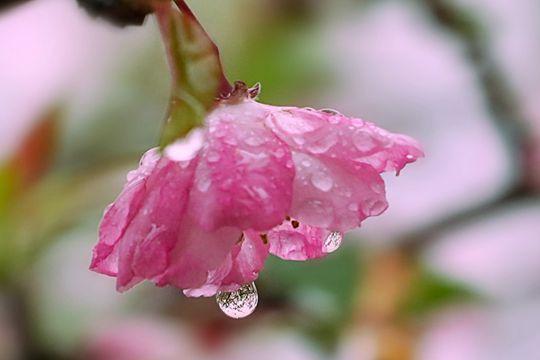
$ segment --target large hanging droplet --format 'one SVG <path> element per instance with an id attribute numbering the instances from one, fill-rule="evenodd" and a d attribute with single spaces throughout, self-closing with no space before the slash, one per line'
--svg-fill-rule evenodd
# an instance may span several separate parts
<path id="1" fill-rule="evenodd" d="M 340 232 L 334 231 L 329 234 L 326 238 L 323 245 L 323 252 L 327 253 L 331 253 L 336 251 L 341 245 L 343 238 L 343 234 Z"/>
<path id="2" fill-rule="evenodd" d="M 256 287 L 254 283 L 250 283 L 243 286 L 237 290 L 232 292 L 219 292 L 216 296 L 216 300 L 221 310 L 228 316 L 235 319 L 245 318 L 246 317 L 253 313 L 258 303 L 258 295 Z"/>

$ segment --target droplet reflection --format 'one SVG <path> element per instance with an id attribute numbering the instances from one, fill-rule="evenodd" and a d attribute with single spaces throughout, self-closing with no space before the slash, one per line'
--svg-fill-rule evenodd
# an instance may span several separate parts
<path id="1" fill-rule="evenodd" d="M 216 296 L 216 300 L 223 313 L 232 318 L 237 319 L 244 318 L 253 313 L 258 303 L 258 295 L 256 287 L 254 283 L 250 283 L 243 286 L 237 290 L 232 292 L 219 292 Z"/>
<path id="2" fill-rule="evenodd" d="M 329 234 L 326 238 L 323 245 L 323 251 L 326 253 L 331 253 L 336 251 L 341 245 L 343 238 L 343 234 L 340 232 L 334 231 Z"/>

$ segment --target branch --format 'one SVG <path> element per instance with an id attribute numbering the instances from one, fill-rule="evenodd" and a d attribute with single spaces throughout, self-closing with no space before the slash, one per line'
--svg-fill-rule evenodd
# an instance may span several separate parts
<path id="1" fill-rule="evenodd" d="M 472 207 L 464 211 L 459 211 L 429 225 L 423 228 L 405 235 L 399 239 L 398 244 L 404 251 L 410 254 L 415 254 L 439 234 L 450 229 L 460 225 L 465 224 L 488 214 L 493 213 L 505 208 L 510 204 L 518 201 L 530 199 L 535 197 L 530 190 L 524 187 L 516 187 L 496 198 Z"/>
<path id="2" fill-rule="evenodd" d="M 499 197 L 466 210 L 453 214 L 422 229 L 403 236 L 399 244 L 406 252 L 414 253 L 438 234 L 443 231 L 481 216 L 498 210 L 512 202 L 529 198 L 536 196 L 534 189 L 528 185 L 528 174 L 530 170 L 526 164 L 527 153 L 530 146 L 529 125 L 521 112 L 517 97 L 508 83 L 497 63 L 491 56 L 487 35 L 475 17 L 449 0 L 417 0 L 437 26 L 451 34 L 463 44 L 466 57 L 470 62 L 478 78 L 486 105 L 490 111 L 491 117 L 507 141 L 513 155 L 519 160 L 519 176 L 516 182 L 506 193 Z"/>

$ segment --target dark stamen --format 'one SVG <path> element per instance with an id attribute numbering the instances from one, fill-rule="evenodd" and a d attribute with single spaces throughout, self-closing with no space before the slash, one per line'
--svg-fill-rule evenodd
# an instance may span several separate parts
<path id="1" fill-rule="evenodd" d="M 243 242 L 244 238 L 244 234 L 242 233 L 236 243 L 237 244 L 241 244 Z"/>

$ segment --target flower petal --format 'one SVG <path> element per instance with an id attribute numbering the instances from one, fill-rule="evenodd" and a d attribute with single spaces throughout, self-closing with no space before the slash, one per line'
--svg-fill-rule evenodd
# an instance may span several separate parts
<path id="1" fill-rule="evenodd" d="M 324 257 L 326 254 L 323 250 L 324 242 L 330 233 L 330 231 L 321 228 L 315 227 L 300 223 L 292 225 L 295 221 L 293 219 L 293 223 L 286 221 L 268 232 L 267 236 L 270 248 L 270 253 L 285 260 L 302 261 Z"/>
<path id="2" fill-rule="evenodd" d="M 228 227 L 223 227 L 217 230 L 209 232 L 200 227 L 192 214 L 188 214 L 182 222 L 175 247 L 171 251 L 169 255 L 169 264 L 166 270 L 159 278 L 156 282 L 158 286 L 171 285 L 180 288 L 198 288 L 205 284 L 209 272 L 223 264 L 234 245 L 241 238 L 242 232 L 238 228 Z"/>
<path id="3" fill-rule="evenodd" d="M 247 101 L 234 105 L 225 103 L 209 115 L 207 143 L 203 149 L 201 159 L 195 175 L 195 183 L 192 193 L 192 199 L 198 206 L 200 215 L 198 220 L 205 229 L 212 230 L 224 226 L 235 226 L 245 230 L 249 229 L 265 231 L 281 223 L 290 208 L 294 170 L 288 146 L 278 139 L 264 124 L 263 120 L 267 112 L 263 106 L 252 101 Z"/>
<path id="4" fill-rule="evenodd" d="M 366 217 L 379 215 L 385 211 L 388 205 L 385 196 L 385 185 L 380 175 L 369 165 L 360 163 L 348 168 L 334 163 L 330 160 L 317 158 L 301 153 L 292 153 L 296 169 L 296 174 L 293 192 L 293 202 L 290 213 L 291 217 L 298 219 L 300 223 L 317 227 L 332 231 L 339 231 L 343 232 L 358 227 Z"/>
<path id="5" fill-rule="evenodd" d="M 236 244 L 220 267 L 208 273 L 207 279 L 205 284 L 199 288 L 195 289 L 188 289 L 184 291 L 184 295 L 193 297 L 204 296 L 213 296 L 219 291 L 234 291 L 244 285 L 254 281 L 263 267 L 268 254 L 268 247 L 258 233 L 251 231 L 246 232 L 242 242 Z"/>
<path id="6" fill-rule="evenodd" d="M 118 290 L 125 291 L 144 279 L 156 280 L 158 276 L 166 270 L 170 261 L 170 253 L 178 241 L 178 235 L 183 224 L 182 220 L 186 212 L 189 190 L 191 185 L 196 162 L 182 163 L 171 161 L 166 158 L 162 158 L 145 181 L 145 193 L 137 212 L 131 220 L 118 244 L 118 262 L 117 285 Z"/>
<path id="7" fill-rule="evenodd" d="M 329 158 L 348 166 L 361 163 L 370 165 L 379 172 L 390 171 L 394 170 L 398 173 L 406 164 L 411 163 L 423 155 L 420 145 L 413 139 L 405 135 L 393 134 L 369 122 L 354 118 L 350 118 L 331 111 L 319 111 L 290 107 L 269 107 L 271 113 L 266 119 L 266 123 L 281 140 L 285 142 L 295 150 L 321 158 Z"/>
<path id="8" fill-rule="evenodd" d="M 109 205 L 105 211 L 99 229 L 99 241 L 93 251 L 93 258 L 89 269 L 111 276 L 116 276 L 118 269 L 118 249 L 117 245 L 129 225 L 139 210 L 146 193 L 146 182 L 147 178 L 153 170 L 159 160 L 159 155 L 156 149 L 151 149 L 143 156 L 138 169 L 130 172 L 127 177 L 127 182 L 122 192 L 118 197 L 113 204 Z"/>

